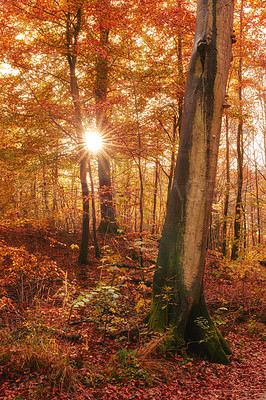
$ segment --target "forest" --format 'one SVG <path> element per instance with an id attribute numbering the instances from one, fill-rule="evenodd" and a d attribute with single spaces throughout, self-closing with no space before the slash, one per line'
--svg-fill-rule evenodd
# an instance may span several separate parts
<path id="1" fill-rule="evenodd" d="M 237 400 L 262 400 L 266 398 L 265 336 L 266 194 L 266 4 L 263 0 L 0 0 L 0 346 L 0 400 L 63 399 Z"/>

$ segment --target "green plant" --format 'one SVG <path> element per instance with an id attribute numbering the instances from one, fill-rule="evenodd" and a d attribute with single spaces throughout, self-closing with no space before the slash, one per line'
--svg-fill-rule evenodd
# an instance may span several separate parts
<path id="1" fill-rule="evenodd" d="M 198 316 L 195 320 L 196 325 L 202 330 L 203 334 L 204 337 L 202 341 L 206 342 L 210 340 L 213 336 L 213 331 L 211 328 L 207 319 L 201 316 L 199 318 Z"/>
<path id="2" fill-rule="evenodd" d="M 128 379 L 132 380 L 137 379 L 143 379 L 149 382 L 150 380 L 148 371 L 144 367 L 143 363 L 137 355 L 137 350 L 130 350 L 126 348 L 121 348 L 112 358 L 110 364 L 109 371 L 111 378 L 119 381 L 123 381 L 124 379 Z"/>
<path id="3" fill-rule="evenodd" d="M 121 295 L 118 287 L 101 284 L 94 289 L 86 292 L 81 293 L 73 303 L 74 308 L 86 307 L 89 318 L 99 326 L 103 325 L 104 330 L 106 333 L 107 326 L 112 329 L 111 323 L 117 322 L 117 319 L 121 319 L 120 315 L 121 307 L 121 301 L 122 295 Z M 123 299 L 126 299 L 126 296 L 123 296 Z"/>
<path id="4" fill-rule="evenodd" d="M 262 323 L 252 318 L 248 321 L 247 330 L 249 336 L 254 336 L 258 337 L 261 336 L 264 340 L 266 339 L 265 330 L 265 325 Z"/>
<path id="5" fill-rule="evenodd" d="M 224 307 L 219 307 L 215 312 L 213 319 L 214 319 L 216 325 L 220 326 L 224 325 L 228 322 L 227 311 L 228 313 L 228 308 Z"/>

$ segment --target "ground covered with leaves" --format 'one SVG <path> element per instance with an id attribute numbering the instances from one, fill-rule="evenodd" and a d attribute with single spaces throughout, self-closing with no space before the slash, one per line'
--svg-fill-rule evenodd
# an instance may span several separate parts
<path id="1" fill-rule="evenodd" d="M 180 354 L 164 354 L 163 336 L 150 331 L 143 321 L 151 302 L 151 284 L 158 244 L 156 238 L 146 237 L 143 248 L 144 262 L 143 270 L 139 268 L 139 258 L 140 242 L 134 235 L 100 236 L 101 258 L 95 258 L 92 244 L 90 250 L 91 265 L 81 267 L 77 266 L 79 233 L 70 234 L 23 221 L 12 223 L 3 220 L 0 225 L 0 399 L 7 399 L 150 399 L 171 400 L 180 399 L 261 400 L 266 398 L 265 383 L 266 370 L 265 355 L 265 267 L 258 262 L 266 259 L 266 249 L 262 247 L 251 249 L 244 259 L 234 262 L 225 261 L 218 252 L 209 251 L 206 266 L 205 291 L 209 309 L 215 321 L 232 348 L 231 365 L 227 366 L 214 364 L 195 358 L 183 359 Z"/>

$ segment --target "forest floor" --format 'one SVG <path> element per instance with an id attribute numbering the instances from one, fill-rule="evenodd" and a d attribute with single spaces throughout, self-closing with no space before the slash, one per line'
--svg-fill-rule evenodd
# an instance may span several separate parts
<path id="1" fill-rule="evenodd" d="M 265 266 L 261 266 L 258 261 L 266 259 L 266 249 L 262 247 L 250 249 L 245 258 L 235 262 L 225 261 L 218 252 L 209 251 L 206 264 L 205 293 L 210 312 L 232 349 L 231 364 L 227 366 L 214 364 L 196 358 L 184 360 L 179 354 L 166 355 L 163 350 L 163 336 L 151 332 L 142 321 L 149 308 L 151 299 L 151 285 L 158 245 L 158 241 L 147 236 L 144 240 L 144 268 L 140 271 L 138 259 L 140 243 L 134 235 L 100 236 L 101 259 L 95 258 L 92 243 L 89 251 L 90 265 L 81 267 L 77 265 L 79 234 L 68 234 L 25 221 L 9 222 L 3 220 L 0 224 L 0 399 L 6 400 L 41 399 L 121 399 L 187 400 L 199 399 L 240 400 L 266 400 L 265 305 Z"/>

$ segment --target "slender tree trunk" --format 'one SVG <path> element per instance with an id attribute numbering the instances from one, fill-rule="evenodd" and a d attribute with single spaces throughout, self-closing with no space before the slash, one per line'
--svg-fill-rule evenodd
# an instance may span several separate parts
<path id="1" fill-rule="evenodd" d="M 226 131 L 226 189 L 223 214 L 222 236 L 222 253 L 225 258 L 227 251 L 227 224 L 228 214 L 229 204 L 230 182 L 230 172 L 229 143 L 229 133 L 228 120 L 228 116 L 226 113 L 225 117 Z"/>
<path id="2" fill-rule="evenodd" d="M 242 199 L 243 177 L 243 119 L 242 96 L 242 71 L 243 57 L 242 53 L 243 27 L 243 0 L 241 0 L 240 19 L 240 53 L 238 73 L 238 89 L 239 111 L 239 117 L 237 137 L 237 167 L 238 171 L 237 184 L 237 196 L 235 209 L 234 232 L 234 240 L 232 248 L 231 259 L 233 260 L 237 259 L 240 253 L 241 247 L 241 241 L 242 209 Z"/>
<path id="3" fill-rule="evenodd" d="M 78 83 L 76 73 L 77 51 L 77 42 L 81 26 L 81 8 L 78 8 L 74 20 L 71 20 L 71 13 L 67 14 L 66 39 L 66 55 L 70 71 L 70 86 L 75 115 L 74 116 L 74 123 L 76 136 L 79 144 L 79 156 L 80 178 L 82 193 L 83 210 L 82 229 L 82 234 L 79 258 L 79 264 L 88 264 L 88 251 L 89 229 L 89 192 L 87 178 L 87 150 L 85 146 L 84 134 L 84 130 L 82 122 L 82 114 Z"/>
<path id="4" fill-rule="evenodd" d="M 39 213 L 38 205 L 38 201 L 37 196 L 38 198 L 37 191 L 37 178 L 35 175 L 34 180 L 33 186 L 34 198 L 34 215 L 36 219 L 38 219 Z"/>
<path id="5" fill-rule="evenodd" d="M 149 316 L 149 324 L 154 330 L 165 331 L 168 327 L 169 331 L 165 346 L 173 351 L 183 350 L 183 355 L 186 349 L 205 355 L 212 362 L 229 363 L 227 354 L 230 354 L 230 349 L 213 323 L 206 306 L 203 291 L 203 277 L 205 264 L 207 235 L 214 192 L 223 105 L 227 80 L 232 54 L 231 50 L 233 27 L 233 0 L 198 0 L 195 40 L 189 67 L 184 106 L 180 142 L 173 184 L 168 199 L 167 212 L 158 255 L 156 272 L 154 276 L 152 304 Z"/>
<path id="6" fill-rule="evenodd" d="M 156 234 L 156 212 L 157 202 L 158 184 L 159 167 L 159 163 L 157 159 L 155 163 L 155 173 L 154 190 L 153 203 L 152 222 L 152 228 L 151 232 L 152 236 L 155 232 Z"/>
<path id="7" fill-rule="evenodd" d="M 97 235 L 96 222 L 96 214 L 95 199 L 95 195 L 93 179 L 91 165 L 90 160 L 88 160 L 88 166 L 90 181 L 91 186 L 92 202 L 92 212 L 93 230 L 93 235 L 95 252 L 95 256 L 98 258 L 100 258 L 100 251 L 98 243 Z"/>
<path id="8" fill-rule="evenodd" d="M 261 226 L 260 209 L 259 193 L 258 176 L 258 172 L 257 163 L 255 159 L 255 176 L 256 194 L 256 200 L 257 218 L 257 224 L 258 240 L 258 244 L 261 244 Z"/>
<path id="9" fill-rule="evenodd" d="M 262 104 L 263 122 L 263 131 L 264 149 L 264 165 L 266 168 L 266 89 L 263 85 L 262 101 L 261 99 Z"/>
<path id="10" fill-rule="evenodd" d="M 142 149 L 141 136 L 138 105 L 137 94 L 137 90 L 135 81 L 133 73 L 129 41 L 128 35 L 128 31 L 126 29 L 127 39 L 127 49 L 128 57 L 130 72 L 131 80 L 133 88 L 134 102 L 135 107 L 136 123 L 138 143 L 137 163 L 137 167 L 139 176 L 140 189 L 139 194 L 139 212 L 140 218 L 139 229 L 140 241 L 141 243 L 139 248 L 140 252 L 140 267 L 143 268 L 143 247 L 142 243 L 143 235 L 143 209 L 144 187 L 143 181 L 142 162 L 141 155 Z"/>
<path id="11" fill-rule="evenodd" d="M 95 90 L 96 112 L 96 123 L 97 129 L 102 137 L 105 138 L 105 143 L 108 143 L 108 126 L 106 113 L 107 103 L 108 75 L 108 46 L 109 28 L 106 26 L 107 22 L 101 15 L 99 23 L 100 31 L 100 40 L 99 42 L 100 46 L 96 62 L 96 77 Z M 118 228 L 115 217 L 115 210 L 114 205 L 111 179 L 110 162 L 105 148 L 98 156 L 98 165 L 99 185 L 101 216 L 101 220 L 97 231 L 104 233 L 108 232 L 112 233 L 116 233 Z"/>
<path id="12" fill-rule="evenodd" d="M 53 170 L 53 192 L 52 197 L 53 195 L 52 202 L 52 217 L 51 222 L 53 227 L 57 226 L 56 225 L 56 215 L 58 212 L 57 194 L 58 190 L 58 147 L 59 145 L 58 140 L 57 138 L 56 145 L 55 164 L 54 163 Z"/>
<path id="13" fill-rule="evenodd" d="M 254 230 L 254 208 L 253 203 L 252 201 L 250 206 L 251 210 L 251 231 L 252 241 L 252 245 L 255 246 L 256 244 Z"/>
<path id="14" fill-rule="evenodd" d="M 80 162 L 80 179 L 82 191 L 83 208 L 82 229 L 82 234 L 80 250 L 79 257 L 79 264 L 89 264 L 88 257 L 88 252 L 89 230 L 89 193 L 87 179 L 87 159 L 83 158 Z"/>
<path id="15" fill-rule="evenodd" d="M 49 212 L 48 197 L 47 181 L 46 179 L 45 166 L 43 166 L 43 171 L 42 169 L 43 175 L 43 196 L 45 208 L 45 211 L 46 213 Z"/>

